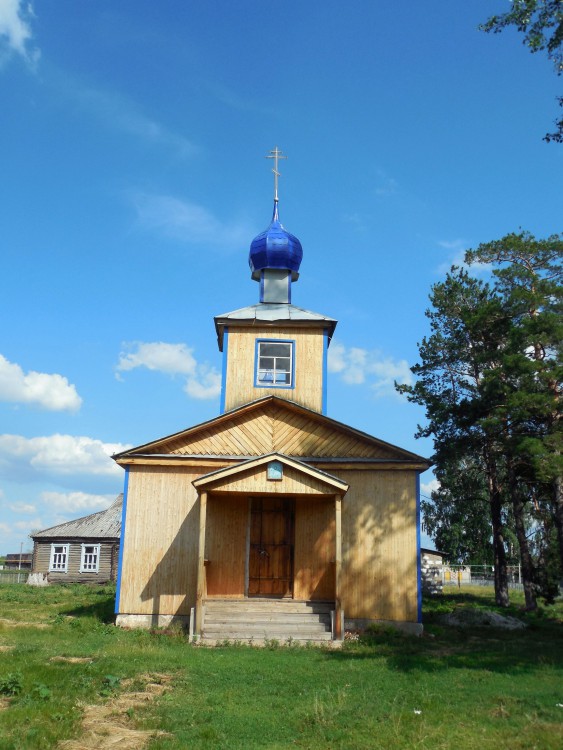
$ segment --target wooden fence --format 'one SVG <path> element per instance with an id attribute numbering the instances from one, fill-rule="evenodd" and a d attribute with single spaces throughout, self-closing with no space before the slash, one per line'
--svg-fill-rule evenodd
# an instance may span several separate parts
<path id="1" fill-rule="evenodd" d="M 0 570 L 0 584 L 22 583 L 26 582 L 29 575 L 29 570 Z"/>

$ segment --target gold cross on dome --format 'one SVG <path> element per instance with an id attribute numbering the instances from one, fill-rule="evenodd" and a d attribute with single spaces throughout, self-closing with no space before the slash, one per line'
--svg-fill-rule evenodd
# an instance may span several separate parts
<path id="1" fill-rule="evenodd" d="M 279 159 L 287 159 L 287 156 L 283 155 L 281 149 L 280 151 L 277 146 L 272 150 L 270 151 L 269 155 L 266 155 L 265 158 L 274 159 L 274 166 L 272 170 L 274 174 L 274 200 L 278 202 L 278 177 L 280 176 L 280 172 L 278 170 L 278 163 Z"/>

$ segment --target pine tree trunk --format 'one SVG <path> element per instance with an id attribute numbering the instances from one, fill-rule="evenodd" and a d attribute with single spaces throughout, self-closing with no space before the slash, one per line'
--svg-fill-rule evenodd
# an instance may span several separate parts
<path id="1" fill-rule="evenodd" d="M 523 584 L 524 585 L 525 603 L 527 610 L 533 610 L 537 609 L 535 582 L 535 571 L 527 539 L 524 518 L 524 504 L 512 462 L 510 459 L 508 462 L 508 478 L 509 490 L 511 495 L 516 534 L 519 546 Z"/>
<path id="2" fill-rule="evenodd" d="M 485 458 L 486 462 L 489 492 L 489 500 L 490 504 L 493 542 L 495 599 L 497 606 L 509 607 L 508 580 L 506 554 L 504 543 L 502 516 L 502 498 L 498 481 L 496 464 L 487 449 Z"/>
<path id="3" fill-rule="evenodd" d="M 560 577 L 563 581 L 563 476 L 557 476 L 554 481 L 554 492 L 555 522 L 557 531 L 559 547 L 560 565 Z"/>

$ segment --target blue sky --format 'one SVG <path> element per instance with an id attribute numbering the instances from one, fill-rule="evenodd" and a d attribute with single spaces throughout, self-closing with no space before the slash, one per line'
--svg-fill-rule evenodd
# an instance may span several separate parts
<path id="1" fill-rule="evenodd" d="M 558 80 L 545 57 L 529 54 L 516 33 L 486 36 L 476 26 L 509 3 L 456 0 L 401 4 L 372 0 L 340 1 L 188 0 L 56 0 L 0 0 L 0 200 L 2 267 L 0 285 L 0 554 L 30 548 L 29 532 L 104 508 L 122 488 L 122 472 L 107 455 L 217 416 L 220 363 L 212 316 L 258 302 L 258 285 L 251 281 L 246 259 L 251 239 L 269 224 L 272 206 L 272 165 L 263 158 L 277 144 L 289 158 L 281 166 L 280 219 L 303 242 L 304 258 L 292 302 L 340 320 L 331 348 L 328 415 L 419 454 L 431 455 L 432 443 L 413 439 L 422 412 L 393 393 L 392 380 L 408 381 L 427 323 L 424 314 L 430 289 L 465 249 L 522 228 L 540 237 L 560 231 L 562 150 L 541 140 L 557 115 Z M 427 493 L 432 477 L 427 473 L 422 480 Z"/>

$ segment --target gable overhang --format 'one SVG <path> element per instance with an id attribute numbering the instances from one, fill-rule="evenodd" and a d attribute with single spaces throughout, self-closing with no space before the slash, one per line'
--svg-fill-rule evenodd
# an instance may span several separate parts
<path id="1" fill-rule="evenodd" d="M 115 454 L 111 457 L 120 465 L 125 466 L 136 463 L 197 461 L 201 462 L 234 461 L 239 462 L 246 459 L 245 455 L 206 454 L 196 453 L 173 453 L 167 451 L 167 444 L 182 439 L 189 440 L 198 433 L 215 427 L 220 428 L 227 426 L 232 419 L 251 414 L 272 404 L 278 408 L 299 413 L 314 422 L 385 449 L 395 455 L 378 458 L 360 458 L 347 455 L 337 456 L 300 456 L 301 460 L 316 464 L 341 466 L 344 462 L 359 468 L 373 466 L 396 468 L 403 468 L 420 472 L 424 471 L 432 465 L 430 460 L 330 418 L 318 412 L 286 399 L 281 399 L 274 395 L 269 395 L 240 406 L 212 419 L 189 428 L 148 443 Z"/>
<path id="2" fill-rule="evenodd" d="M 268 466 L 273 462 L 277 462 L 290 471 L 314 481 L 314 486 L 316 490 L 306 494 L 345 495 L 349 487 L 347 483 L 336 477 L 301 461 L 278 453 L 272 453 L 260 457 L 243 461 L 234 466 L 225 467 L 211 472 L 196 479 L 192 483 L 198 492 L 231 491 L 236 487 L 237 479 L 250 476 L 262 476 L 263 481 L 256 486 L 256 492 L 261 493 L 270 490 L 279 491 L 284 489 L 283 480 L 271 480 L 266 478 Z"/>
<path id="3" fill-rule="evenodd" d="M 222 353 L 225 329 L 233 328 L 258 327 L 278 327 L 291 324 L 291 328 L 319 328 L 327 331 L 329 343 L 332 338 L 337 322 L 333 318 L 286 303 L 260 303 L 255 305 L 218 315 L 214 319 L 219 349 Z"/>

